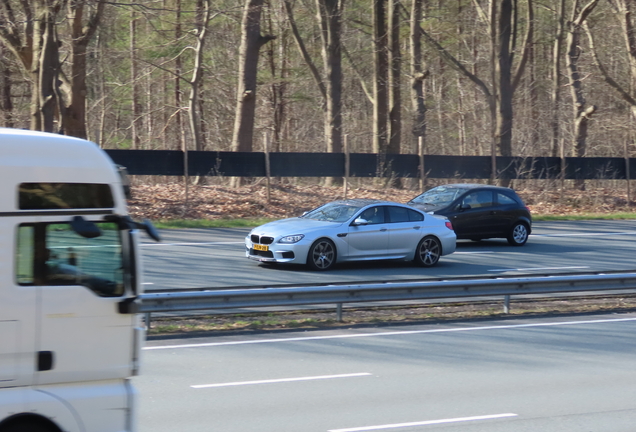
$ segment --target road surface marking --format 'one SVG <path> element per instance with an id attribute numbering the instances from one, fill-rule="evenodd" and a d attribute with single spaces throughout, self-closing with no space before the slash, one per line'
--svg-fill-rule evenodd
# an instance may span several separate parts
<path id="1" fill-rule="evenodd" d="M 329 432 L 360 432 L 382 430 L 395 429 L 399 428 L 421 426 L 454 423 L 474 421 L 498 419 L 505 418 L 516 417 L 519 415 L 512 413 L 503 413 L 505 414 L 500 414 L 479 416 L 456 418 L 443 419 L 417 422 L 404 423 L 373 426 L 329 430 Z"/>
<path id="2" fill-rule="evenodd" d="M 255 344 L 276 343 L 305 341 L 373 337 L 396 336 L 421 334 L 474 331 L 495 330 L 540 327 L 562 326 L 624 322 L 636 321 L 636 317 L 632 318 L 621 318 L 577 321 L 559 322 L 538 323 L 503 325 L 485 326 L 455 328 L 401 331 L 397 331 L 373 333 L 338 334 L 339 335 L 317 336 L 298 337 L 275 339 L 252 340 L 221 342 L 216 342 L 192 344 L 174 345 L 144 347 L 143 350 L 155 350 L 208 347 Z"/>
<path id="3" fill-rule="evenodd" d="M 292 382 L 302 381 L 319 380 L 341 378 L 348 378 L 352 377 L 369 376 L 373 374 L 369 373 L 354 373 L 352 374 L 331 375 L 304 377 L 290 378 L 252 381 L 236 382 L 212 384 L 192 385 L 191 388 L 199 389 L 206 388 L 212 388 L 236 386 L 277 383 Z"/>
<path id="4" fill-rule="evenodd" d="M 194 246 L 217 245 L 227 245 L 242 244 L 246 243 L 243 241 L 229 241 L 225 242 L 195 242 L 173 243 L 142 243 L 140 246 L 186 246 Z"/>
<path id="5" fill-rule="evenodd" d="M 551 234 L 531 234 L 530 237 L 569 237 L 580 236 L 584 237 L 589 236 L 603 236 L 626 235 L 632 235 L 636 234 L 636 231 L 628 231 L 624 232 L 606 232 L 584 233 L 573 233 Z"/>
<path id="6" fill-rule="evenodd" d="M 492 272 L 498 272 L 519 271 L 532 271 L 555 270 L 559 270 L 582 269 L 587 269 L 591 267 L 587 266 L 570 266 L 568 267 L 552 267 L 530 268 L 518 268 L 496 269 L 491 269 L 487 271 Z"/>

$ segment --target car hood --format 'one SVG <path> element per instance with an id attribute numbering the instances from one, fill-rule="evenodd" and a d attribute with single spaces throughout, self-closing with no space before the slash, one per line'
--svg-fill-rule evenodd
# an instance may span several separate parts
<path id="1" fill-rule="evenodd" d="M 446 208 L 448 206 L 444 205 L 424 204 L 422 204 L 409 202 L 407 204 L 413 207 L 423 211 L 426 212 L 435 212 L 440 211 Z"/>
<path id="2" fill-rule="evenodd" d="M 329 228 L 329 229 L 336 228 L 344 224 L 340 222 L 331 222 L 295 217 L 297 218 L 292 218 L 275 221 L 262 225 L 253 229 L 250 234 L 262 235 L 273 236 L 271 237 L 299 234 L 306 234 L 311 231 Z"/>

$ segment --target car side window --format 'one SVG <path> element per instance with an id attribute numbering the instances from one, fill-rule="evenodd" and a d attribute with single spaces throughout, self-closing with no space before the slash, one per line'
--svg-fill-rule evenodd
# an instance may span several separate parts
<path id="1" fill-rule="evenodd" d="M 471 208 L 478 208 L 491 207 L 493 204 L 492 196 L 492 192 L 488 191 L 479 191 L 467 194 L 462 201 L 462 205 L 465 206 L 470 205 Z"/>
<path id="2" fill-rule="evenodd" d="M 377 206 L 368 209 L 363 212 L 359 217 L 365 220 L 370 224 L 380 224 L 385 222 L 385 216 L 384 207 Z"/>
<path id="3" fill-rule="evenodd" d="M 390 223 L 408 222 L 410 221 L 409 214 L 409 209 L 401 207 L 393 206 L 388 206 Z"/>
<path id="4" fill-rule="evenodd" d="M 510 197 L 502 193 L 497 193 L 497 200 L 498 204 L 503 205 L 517 204 L 516 203 L 516 201 Z"/>
<path id="5" fill-rule="evenodd" d="M 424 215 L 416 211 L 409 209 L 407 209 L 409 217 L 409 221 L 423 221 L 424 219 Z"/>

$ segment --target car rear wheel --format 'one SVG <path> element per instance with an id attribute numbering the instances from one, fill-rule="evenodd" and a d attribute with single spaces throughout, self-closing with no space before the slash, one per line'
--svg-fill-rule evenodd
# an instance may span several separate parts
<path id="1" fill-rule="evenodd" d="M 336 248 L 332 241 L 328 239 L 320 239 L 313 243 L 309 250 L 307 261 L 308 266 L 313 270 L 327 270 L 333 267 L 336 261 L 337 251 L 336 253 Z"/>
<path id="2" fill-rule="evenodd" d="M 527 225 L 522 222 L 518 222 L 513 225 L 507 238 L 510 245 L 517 246 L 522 246 L 527 242 L 529 233 Z"/>
<path id="3" fill-rule="evenodd" d="M 437 264 L 442 252 L 441 242 L 436 238 L 432 236 L 427 236 L 421 240 L 417 247 L 415 255 L 415 262 L 419 265 L 425 267 L 431 267 Z"/>

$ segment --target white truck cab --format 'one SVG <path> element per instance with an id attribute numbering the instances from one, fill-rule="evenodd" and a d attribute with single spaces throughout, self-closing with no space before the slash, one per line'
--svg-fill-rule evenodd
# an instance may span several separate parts
<path id="1" fill-rule="evenodd" d="M 0 432 L 103 432 L 135 430 L 135 393 L 129 378 L 137 373 L 140 349 L 145 334 L 138 317 L 129 306 L 141 291 L 141 263 L 136 229 L 143 228 L 158 241 L 158 237 L 151 225 L 135 223 L 128 216 L 121 178 L 114 163 L 96 144 L 83 140 L 55 134 L 0 128 Z"/>

